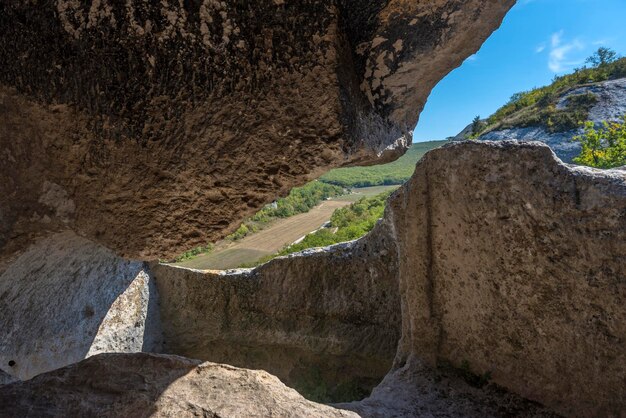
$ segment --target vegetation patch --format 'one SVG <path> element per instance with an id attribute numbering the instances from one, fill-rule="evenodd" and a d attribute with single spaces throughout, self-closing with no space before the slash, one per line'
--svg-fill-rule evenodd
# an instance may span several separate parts
<path id="1" fill-rule="evenodd" d="M 205 246 L 200 246 L 187 251 L 175 258 L 174 262 L 181 262 L 185 260 L 191 259 L 200 254 L 204 254 L 209 253 L 214 250 L 214 245 L 211 243 L 209 243 Z"/>
<path id="2" fill-rule="evenodd" d="M 244 265 L 243 267 L 253 267 L 266 262 L 276 257 L 302 251 L 310 248 L 323 247 L 360 238 L 370 231 L 375 226 L 377 222 L 383 215 L 387 199 L 392 192 L 386 192 L 375 196 L 363 198 L 347 207 L 337 209 L 331 217 L 330 225 L 306 236 L 301 242 L 287 246 L 277 253 L 262 258 L 254 263 Z"/>
<path id="3" fill-rule="evenodd" d="M 514 94 L 508 102 L 487 119 L 484 123 L 480 123 L 480 118 L 475 119 L 472 131 L 474 138 L 492 131 L 516 127 L 542 126 L 552 133 L 576 129 L 588 119 L 589 111 L 596 101 L 596 97 L 592 94 L 576 95 L 569 98 L 565 109 L 556 109 L 556 102 L 569 91 L 575 88 L 599 82 L 626 77 L 626 58 L 618 58 L 615 52 L 606 48 L 601 48 L 585 61 L 591 66 L 576 69 L 572 74 L 555 77 L 551 85 Z"/>
<path id="4" fill-rule="evenodd" d="M 579 128 L 588 118 L 589 112 L 593 106 L 597 101 L 597 97 L 591 93 L 572 95 L 567 98 L 567 102 L 564 109 L 557 109 L 556 103 L 539 104 L 523 109 L 512 116 L 500 122 L 494 129 L 497 130 L 520 127 L 543 126 L 549 133 L 565 132 Z"/>
<path id="5" fill-rule="evenodd" d="M 582 149 L 578 157 L 574 158 L 574 162 L 578 164 L 599 168 L 612 168 L 626 165 L 626 115 L 622 122 L 604 122 L 602 128 L 596 129 L 594 122 L 587 122 L 583 134 L 573 139 L 581 143 Z"/>
<path id="6" fill-rule="evenodd" d="M 335 169 L 322 176 L 319 180 L 326 183 L 352 188 L 357 187 L 366 187 L 386 185 L 396 185 L 401 184 L 408 180 L 414 172 L 416 163 L 423 157 L 426 152 L 444 145 L 448 141 L 432 141 L 413 144 L 405 154 L 397 160 L 391 163 L 380 165 L 364 167 L 351 167 Z"/>

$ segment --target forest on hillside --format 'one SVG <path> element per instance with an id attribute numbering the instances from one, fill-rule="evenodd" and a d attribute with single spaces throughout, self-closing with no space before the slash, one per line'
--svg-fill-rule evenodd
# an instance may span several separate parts
<path id="1" fill-rule="evenodd" d="M 386 185 L 396 185 L 404 183 L 413 173 L 417 162 L 423 157 L 425 153 L 433 149 L 441 146 L 448 142 L 444 140 L 417 143 L 413 144 L 405 154 L 397 160 L 387 164 L 362 167 L 350 167 L 334 169 L 318 179 L 323 182 L 349 188 L 360 187 L 366 187 Z"/>

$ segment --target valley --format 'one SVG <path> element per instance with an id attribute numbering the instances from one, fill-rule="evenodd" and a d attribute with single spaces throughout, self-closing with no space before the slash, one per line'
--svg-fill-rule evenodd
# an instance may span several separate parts
<path id="1" fill-rule="evenodd" d="M 271 255 L 308 234 L 316 230 L 329 221 L 335 210 L 349 205 L 361 198 L 373 196 L 397 189 L 397 185 L 390 186 L 378 186 L 354 189 L 349 193 L 324 201 L 307 212 L 274 221 L 264 229 L 236 241 L 223 240 L 217 243 L 212 251 L 175 264 L 183 267 L 204 270 L 234 269 L 252 263 L 263 257 Z"/>

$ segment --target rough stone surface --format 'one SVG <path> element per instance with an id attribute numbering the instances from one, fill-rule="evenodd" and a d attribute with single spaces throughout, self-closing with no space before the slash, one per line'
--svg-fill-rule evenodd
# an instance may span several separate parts
<path id="1" fill-rule="evenodd" d="M 388 225 L 383 223 L 378 225 L 367 239 L 277 259 L 256 269 L 217 273 L 195 271 L 164 265 L 152 266 L 159 293 L 166 352 L 242 367 L 267 370 L 289 385 L 306 393 L 324 385 L 329 399 L 346 400 L 345 388 L 350 386 L 353 397 L 355 392 L 366 394 L 381 380 L 391 367 L 400 335 L 400 311 L 397 274 L 398 268 L 396 249 Z"/>
<path id="2" fill-rule="evenodd" d="M 168 266 L 123 260 L 99 245 L 68 232 L 57 234 L 36 244 L 11 265 L 0 278 L 0 328 L 8 332 L 0 337 L 0 368 L 23 379 L 79 361 L 91 355 L 103 352 L 163 351 L 189 357 L 268 371 L 306 393 L 325 384 L 327 399 L 346 400 L 346 389 L 364 396 L 379 382 L 391 367 L 400 333 L 400 316 L 397 271 L 397 256 L 388 227 L 381 223 L 368 240 L 339 245 L 327 249 L 279 259 L 255 270 L 217 273 L 194 271 Z"/>
<path id="3" fill-rule="evenodd" d="M 15 382 L 17 379 L 9 374 L 6 373 L 1 370 L 0 371 L 0 385 L 2 385 Z"/>
<path id="4" fill-rule="evenodd" d="M 447 369 L 433 369 L 412 356 L 405 364 L 389 373 L 368 399 L 362 401 L 334 405 L 340 408 L 356 411 L 362 418 L 413 417 L 464 418 L 559 418 L 557 414 L 533 402 L 526 400 L 495 385 L 485 382 L 475 381 L 477 377 L 462 374 L 458 371 Z"/>
<path id="5" fill-rule="evenodd" d="M 626 174 L 619 170 L 599 170 L 563 165 L 548 147 L 539 143 L 493 142 L 474 142 L 470 141 L 432 151 L 422 159 L 410 181 L 391 197 L 385 217 L 394 223 L 399 250 L 403 329 L 395 365 L 402 366 L 413 355 L 434 365 L 443 360 L 459 367 L 464 363 L 476 374 L 490 373 L 494 382 L 526 397 L 540 402 L 568 416 L 620 417 L 626 409 L 626 394 L 623 389 L 626 372 L 626 279 Z"/>
<path id="6" fill-rule="evenodd" d="M 110 251 L 70 232 L 65 232 L 49 237 L 34 245 L 20 256 L 0 277 L 0 369 L 21 379 L 28 379 L 38 374 L 77 362 L 88 356 L 103 352 L 160 351 L 161 339 L 156 288 L 145 263 L 120 259 Z"/>
<path id="7" fill-rule="evenodd" d="M 569 98 L 574 95 L 578 95 L 591 93 L 596 97 L 598 101 L 591 109 L 589 113 L 589 120 L 598 123 L 604 121 L 621 121 L 626 114 L 626 77 L 621 79 L 611 80 L 599 83 L 595 83 L 577 88 L 571 90 L 562 97 L 557 104 L 557 108 L 561 109 L 565 107 Z"/>
<path id="8" fill-rule="evenodd" d="M 417 166 L 413 178 L 392 195 L 383 220 L 371 234 L 356 242 L 278 259 L 256 269 L 220 274 L 184 270 L 168 266 L 151 266 L 159 290 L 166 349 L 183 354 L 269 369 L 295 386 L 301 376 L 293 366 L 298 360 L 322 370 L 325 357 L 331 370 L 344 365 L 349 376 L 358 364 L 382 365 L 373 360 L 388 356 L 398 336 L 393 321 L 383 322 L 401 311 L 401 335 L 392 371 L 369 399 L 346 406 L 365 416 L 411 416 L 441 409 L 443 417 L 468 409 L 466 416 L 550 416 L 549 412 L 489 385 L 479 392 L 458 384 L 433 368 L 451 366 L 489 379 L 492 383 L 572 417 L 620 417 L 626 406 L 624 390 L 626 325 L 626 171 L 565 166 L 541 143 L 495 142 L 464 142 L 431 151 Z M 400 302 L 394 309 L 392 294 L 396 277 Z M 32 387 L 23 385 L 23 400 Z"/>
<path id="9" fill-rule="evenodd" d="M 592 84 L 569 90 L 558 99 L 557 110 L 565 107 L 570 96 L 591 93 L 597 98 L 597 102 L 590 110 L 588 119 L 600 127 L 604 121 L 621 121 L 626 114 L 626 79 L 618 79 Z M 579 142 L 571 140 L 576 136 L 583 133 L 583 128 L 562 133 L 550 133 L 544 127 L 532 127 L 514 128 L 491 131 L 481 136 L 481 140 L 495 141 L 500 140 L 539 141 L 547 144 L 564 162 L 572 162 L 573 158 L 580 154 L 581 146 Z M 465 130 L 458 137 L 463 136 Z"/>
<path id="10" fill-rule="evenodd" d="M 220 238 L 238 226 L 241 219 L 290 189 L 334 166 L 387 160 L 399 156 L 410 143 L 410 132 L 431 89 L 441 78 L 477 50 L 498 25 L 515 0 L 495 1 L 477 0 L 341 0 L 337 1 L 305 0 L 237 2 L 201 1 L 165 1 L 57 0 L 41 3 L 5 0 L 0 15 L 0 149 L 0 263 L 50 231 L 73 230 L 125 256 L 144 259 L 169 258 L 192 247 Z"/>
<path id="11" fill-rule="evenodd" d="M 118 417 L 272 417 L 357 418 L 358 414 L 307 401 L 294 390 L 287 387 L 275 377 L 265 372 L 240 369 L 230 366 L 196 361 L 173 356 L 142 354 L 100 354 L 68 367 L 39 376 L 29 381 L 3 386 L 0 392 L 0 417 L 32 416 L 61 417 L 79 416 Z"/>

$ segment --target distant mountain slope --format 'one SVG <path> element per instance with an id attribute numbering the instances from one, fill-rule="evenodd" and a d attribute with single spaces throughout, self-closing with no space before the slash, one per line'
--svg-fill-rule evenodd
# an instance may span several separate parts
<path id="1" fill-rule="evenodd" d="M 510 101 L 487 119 L 481 122 L 478 135 L 479 140 L 495 140 L 514 139 L 522 141 L 540 141 L 548 144 L 562 160 L 569 162 L 580 153 L 581 145 L 571 139 L 582 132 L 581 124 L 588 120 L 592 121 L 599 125 L 604 121 L 615 121 L 623 118 L 626 113 L 626 57 L 613 62 L 599 67 L 581 69 L 572 74 L 559 77 L 550 85 L 514 95 Z M 470 125 L 453 139 L 468 139 L 473 133 Z"/>
<path id="2" fill-rule="evenodd" d="M 327 183 L 339 185 L 345 187 L 364 187 L 401 184 L 407 180 L 414 172 L 416 163 L 421 159 L 426 152 L 443 145 L 449 141 L 444 140 L 442 141 L 433 141 L 417 143 L 413 144 L 405 154 L 397 160 L 391 163 L 381 165 L 362 167 L 352 167 L 335 169 L 322 176 L 319 180 Z"/>

